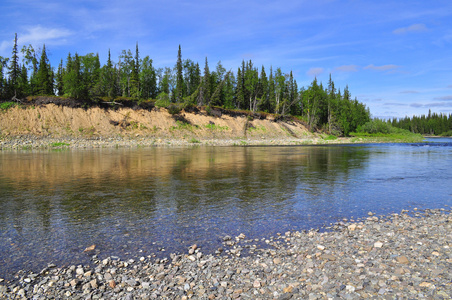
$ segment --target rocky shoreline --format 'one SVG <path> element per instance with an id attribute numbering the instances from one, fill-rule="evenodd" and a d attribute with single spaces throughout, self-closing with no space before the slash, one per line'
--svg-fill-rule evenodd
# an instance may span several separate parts
<path id="1" fill-rule="evenodd" d="M 201 145 L 206 146 L 254 146 L 293 145 L 304 145 L 327 144 L 350 143 L 350 138 L 339 138 L 335 140 L 327 140 L 317 137 L 302 139 L 284 137 L 280 138 L 267 138 L 263 137 L 259 138 L 213 139 L 191 138 L 166 138 L 137 136 L 133 137 L 127 136 L 105 137 L 93 137 L 89 138 L 79 137 L 44 137 L 28 135 L 0 139 L 0 150 L 65 149 L 82 149 L 105 148 L 127 148 L 150 147 L 180 147 Z"/>
<path id="2" fill-rule="evenodd" d="M 147 257 L 124 261 L 117 257 L 102 258 L 92 255 L 93 266 L 81 265 L 61 268 L 52 264 L 38 273 L 18 272 L 15 282 L 0 282 L 0 298 L 11 299 L 314 299 L 450 299 L 452 295 L 452 217 L 450 208 L 420 211 L 416 209 L 411 213 L 407 211 L 378 218 L 370 212 L 367 218 L 360 220 L 347 220 L 334 224 L 325 233 L 314 230 L 299 232 L 286 232 L 262 241 L 249 239 L 242 234 L 236 237 L 224 237 L 223 247 L 211 254 L 204 253 L 196 244 L 189 248 L 185 254 L 172 254 L 163 260 Z M 262 242 L 269 248 L 256 246 Z"/>

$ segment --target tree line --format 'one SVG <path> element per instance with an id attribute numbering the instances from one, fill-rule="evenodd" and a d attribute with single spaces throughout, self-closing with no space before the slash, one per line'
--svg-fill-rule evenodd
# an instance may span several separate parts
<path id="1" fill-rule="evenodd" d="M 402 119 L 397 119 L 395 118 L 389 121 L 394 127 L 405 129 L 415 133 L 426 135 L 437 135 L 452 136 L 452 114 L 441 114 L 433 113 L 429 110 L 428 116 L 422 115 L 420 116 L 406 117 Z"/>
<path id="2" fill-rule="evenodd" d="M 65 60 L 61 59 L 57 67 L 50 65 L 45 45 L 40 49 L 36 49 L 31 45 L 21 47 L 22 61 L 19 61 L 19 53 L 16 33 L 11 58 L 0 57 L 0 99 L 22 99 L 28 96 L 52 95 L 95 102 L 125 98 L 135 101 L 154 101 L 161 106 L 167 106 L 171 104 L 204 106 L 265 112 L 285 116 L 290 115 L 299 117 L 306 122 L 311 129 L 321 128 L 333 134 L 346 135 L 370 120 L 370 113 L 364 104 L 352 98 L 347 85 L 342 92 L 336 88 L 331 76 L 326 87 L 315 78 L 309 86 L 299 88 L 291 72 L 286 74 L 279 68 L 266 70 L 264 66 L 257 68 L 251 60 L 242 62 L 235 72 L 224 68 L 219 60 L 214 69 L 210 69 L 207 57 L 202 72 L 199 64 L 189 59 L 182 59 L 182 52 L 179 46 L 175 67 L 154 68 L 152 59 L 148 56 L 140 57 L 138 42 L 134 51 L 124 49 L 114 63 L 109 50 L 106 64 L 101 65 L 98 54 L 91 53 L 83 55 L 69 53 Z"/>

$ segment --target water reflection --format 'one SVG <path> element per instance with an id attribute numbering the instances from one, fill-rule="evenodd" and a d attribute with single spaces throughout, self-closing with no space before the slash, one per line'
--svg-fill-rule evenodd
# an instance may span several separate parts
<path id="1" fill-rule="evenodd" d="M 58 264 L 83 262 L 89 260 L 82 252 L 87 245 L 96 244 L 101 256 L 112 255 L 120 256 L 155 253 L 164 247 L 166 252 L 183 251 L 192 243 L 197 243 L 207 251 L 216 249 L 223 235 L 244 233 L 251 237 L 264 237 L 290 229 L 307 229 L 336 221 L 344 217 L 364 215 L 368 210 L 383 212 L 388 209 L 397 210 L 413 203 L 424 202 L 431 190 L 427 189 L 409 195 L 413 199 L 401 201 L 412 189 L 431 177 L 440 160 L 451 159 L 450 150 L 435 153 L 419 147 L 388 146 L 279 147 L 241 147 L 161 149 L 122 149 L 70 150 L 59 152 L 1 152 L 0 157 L 0 204 L 2 208 L 0 212 L 0 278 L 20 268 L 37 268 L 44 265 L 50 260 Z M 450 188 L 435 189 L 437 202 L 450 201 Z M 436 177 L 441 183 L 451 179 L 450 170 Z M 394 183 L 390 178 L 404 178 Z M 419 174 L 409 178 L 408 174 Z"/>

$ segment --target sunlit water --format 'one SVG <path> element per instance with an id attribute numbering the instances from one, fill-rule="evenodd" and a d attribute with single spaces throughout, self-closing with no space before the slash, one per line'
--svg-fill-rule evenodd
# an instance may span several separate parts
<path id="1" fill-rule="evenodd" d="M 165 256 L 172 252 L 184 252 L 193 242 L 202 247 L 204 252 L 211 252 L 220 247 L 222 236 L 243 234 L 251 238 L 264 238 L 284 231 L 318 228 L 345 218 L 366 216 L 369 211 L 379 214 L 386 214 L 414 208 L 442 208 L 452 204 L 452 139 L 434 139 L 435 143 L 326 146 L 271 147 L 250 147 L 114 149 L 48 151 L 0 151 L 0 278 L 8 278 L 20 269 L 38 271 L 50 262 L 61 266 L 89 262 L 90 256 L 82 252 L 86 247 L 95 244 L 101 258 L 111 255 L 127 258 L 154 254 Z"/>

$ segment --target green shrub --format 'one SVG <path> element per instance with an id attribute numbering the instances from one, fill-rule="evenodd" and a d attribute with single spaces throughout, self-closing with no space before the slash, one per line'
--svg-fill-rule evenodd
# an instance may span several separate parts
<path id="1" fill-rule="evenodd" d="M 157 96 L 157 99 L 155 103 L 155 106 L 160 107 L 164 107 L 164 108 L 168 107 L 171 103 L 170 100 L 169 95 L 163 92 Z"/>
<path id="2" fill-rule="evenodd" d="M 180 106 L 181 105 L 174 104 L 170 104 L 167 108 L 169 113 L 172 115 L 174 115 L 179 114 L 182 109 Z"/>
<path id="3" fill-rule="evenodd" d="M 18 105 L 18 103 L 14 102 L 4 102 L 0 104 L 0 110 L 4 110 L 5 111 L 13 107 Z"/>

